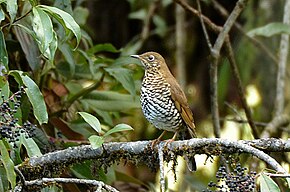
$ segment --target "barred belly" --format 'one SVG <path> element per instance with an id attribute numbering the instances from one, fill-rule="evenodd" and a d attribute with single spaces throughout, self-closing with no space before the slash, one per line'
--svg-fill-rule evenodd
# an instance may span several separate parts
<path id="1" fill-rule="evenodd" d="M 141 97 L 140 97 L 142 109 L 144 115 L 149 122 L 153 124 L 156 128 L 169 131 L 176 131 L 183 123 L 181 116 L 174 103 L 171 98 L 170 85 L 166 82 L 162 76 L 151 78 L 145 76 L 142 83 L 141 93 Z"/>

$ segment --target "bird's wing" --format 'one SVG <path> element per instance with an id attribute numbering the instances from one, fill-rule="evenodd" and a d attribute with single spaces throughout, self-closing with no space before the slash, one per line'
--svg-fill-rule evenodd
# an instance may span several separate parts
<path id="1" fill-rule="evenodd" d="M 184 93 L 175 79 L 176 78 L 167 78 L 167 82 L 170 84 L 171 92 L 171 97 L 174 102 L 176 107 L 181 114 L 181 116 L 187 126 L 191 136 L 193 137 L 197 137 L 196 135 L 194 121 L 192 112 L 188 105 L 188 103 L 186 97 Z M 173 85 L 175 86 L 172 86 Z"/>

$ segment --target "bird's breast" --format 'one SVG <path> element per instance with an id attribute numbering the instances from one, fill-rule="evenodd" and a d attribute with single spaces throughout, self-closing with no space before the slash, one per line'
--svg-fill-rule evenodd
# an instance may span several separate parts
<path id="1" fill-rule="evenodd" d="M 141 100 L 142 111 L 149 122 L 153 124 L 157 128 L 169 131 L 175 131 L 182 123 L 182 119 L 171 98 L 170 85 L 162 76 L 151 76 L 145 75 L 142 82 L 140 101 Z"/>

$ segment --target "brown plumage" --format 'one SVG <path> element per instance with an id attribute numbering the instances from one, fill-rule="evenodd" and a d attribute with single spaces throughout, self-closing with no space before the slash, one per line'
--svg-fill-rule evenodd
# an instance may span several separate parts
<path id="1" fill-rule="evenodd" d="M 141 95 L 140 99 L 143 113 L 147 120 L 155 126 L 155 127 L 164 131 L 157 140 L 159 141 L 166 131 L 176 132 L 175 133 L 172 139 L 175 139 L 179 132 L 182 132 L 181 139 L 188 139 L 196 137 L 195 127 L 192 112 L 189 107 L 186 97 L 180 86 L 168 68 L 164 59 L 161 55 L 155 52 L 147 52 L 140 55 L 132 55 L 132 57 L 139 59 L 144 66 L 145 70 L 145 74 L 142 82 L 141 91 Z M 196 170 L 194 159 L 191 159 L 193 166 L 189 169 Z"/>

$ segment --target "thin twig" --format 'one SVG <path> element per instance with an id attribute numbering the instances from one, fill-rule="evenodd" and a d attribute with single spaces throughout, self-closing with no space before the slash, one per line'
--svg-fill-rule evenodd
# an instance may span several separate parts
<path id="1" fill-rule="evenodd" d="M 176 55 L 177 75 L 177 79 L 181 86 L 183 90 L 184 89 L 186 85 L 186 42 L 187 36 L 185 28 L 185 15 L 186 17 L 185 11 L 184 9 L 177 5 L 176 4 L 175 10 L 176 26 Z"/>
<path id="2" fill-rule="evenodd" d="M 259 137 L 257 128 L 254 122 L 252 117 L 252 113 L 247 103 L 245 96 L 245 91 L 244 91 L 238 70 L 234 56 L 233 50 L 230 43 L 229 39 L 227 37 L 226 42 L 226 49 L 227 55 L 231 68 L 233 72 L 233 76 L 236 82 L 239 96 L 240 99 L 246 115 L 247 119 L 252 130 L 253 135 L 255 139 L 258 139 Z"/>
<path id="3" fill-rule="evenodd" d="M 150 29 L 150 24 L 153 17 L 157 9 L 160 2 L 160 0 L 154 0 L 154 2 L 150 4 L 148 12 L 146 17 L 144 21 L 144 24 L 142 29 L 141 36 L 142 41 L 144 41 L 148 38 Z"/>
<path id="4" fill-rule="evenodd" d="M 184 0 L 173 0 L 181 6 L 186 10 L 190 12 L 195 16 L 199 17 L 201 15 L 204 22 L 210 30 L 215 31 L 213 32 L 218 33 L 223 29 L 219 26 L 218 26 L 211 22 L 211 20 L 207 17 L 203 15 L 198 11 L 192 7 Z"/>
<path id="5" fill-rule="evenodd" d="M 285 115 L 281 114 L 283 115 L 275 116 L 272 120 L 264 129 L 261 135 L 261 138 L 268 138 L 274 134 L 278 130 L 280 129 L 277 129 L 284 126 L 288 126 L 290 122 L 290 119 L 288 115 L 284 114 Z"/>
<path id="6" fill-rule="evenodd" d="M 13 21 L 13 24 L 19 21 L 24 18 L 33 11 L 32 10 L 31 8 L 30 10 L 23 15 L 17 18 Z M 7 23 L 0 28 L 2 29 L 9 26 L 10 24 L 11 26 L 11 23 Z"/>
<path id="7" fill-rule="evenodd" d="M 65 105 L 67 108 L 71 106 L 74 102 L 75 101 L 81 97 L 91 92 L 100 86 L 103 81 L 105 74 L 106 73 L 103 73 L 100 79 L 88 87 L 81 90 L 70 98 L 66 103 L 66 105 Z"/>
<path id="8" fill-rule="evenodd" d="M 230 121 L 238 123 L 242 123 L 244 124 L 249 123 L 248 121 L 244 119 L 230 118 L 220 118 L 221 121 Z M 268 124 L 269 123 L 261 122 L 255 122 L 257 121 L 254 122 L 256 126 L 266 127 Z"/>
<path id="9" fill-rule="evenodd" d="M 257 39 L 253 38 L 248 35 L 247 34 L 242 27 L 237 21 L 234 25 L 235 28 L 243 35 L 255 46 L 260 49 L 265 53 L 265 55 L 269 56 L 270 60 L 271 58 L 273 62 L 278 65 L 278 60 L 276 56 L 260 41 Z M 229 14 L 227 10 L 217 1 L 216 0 L 212 0 L 213 6 L 225 19 L 228 18 Z"/>
<path id="10" fill-rule="evenodd" d="M 161 192 L 165 192 L 165 180 L 164 165 L 164 158 L 163 154 L 164 142 L 162 142 L 158 144 L 158 157 L 159 161 L 160 177 L 160 184 Z"/>
<path id="11" fill-rule="evenodd" d="M 236 20 L 242 11 L 246 4 L 248 0 L 239 0 L 236 4 L 236 5 L 223 26 L 222 30 L 219 34 L 215 43 L 213 47 L 212 53 L 211 53 L 214 58 L 219 58 L 220 51 L 228 35 L 228 34 Z"/>
<path id="12" fill-rule="evenodd" d="M 56 183 L 71 183 L 88 185 L 95 186 L 110 192 L 118 192 L 118 190 L 113 187 L 108 185 L 101 181 L 92 180 L 86 179 L 66 178 L 44 178 L 40 179 L 28 181 L 25 182 L 25 185 L 28 186 L 32 187 L 37 186 L 42 188 Z"/>
<path id="13" fill-rule="evenodd" d="M 279 52 L 279 61 L 277 78 L 276 89 L 276 96 L 274 108 L 274 114 L 275 116 L 279 116 L 283 113 L 285 100 L 284 92 L 285 90 L 285 81 L 286 69 L 287 59 L 289 48 L 289 35 L 287 34 L 282 34 L 281 36 Z M 285 3 L 283 21 L 284 24 L 289 25 L 290 23 L 290 0 L 286 0 Z"/>
<path id="14" fill-rule="evenodd" d="M 203 16 L 202 18 L 202 13 L 201 9 L 200 0 L 197 0 L 197 2 L 199 14 L 200 21 L 202 26 L 203 32 L 205 36 L 206 41 L 209 48 L 210 51 L 212 49 L 212 45 L 210 41 L 210 39 L 205 26 Z"/>
<path id="15" fill-rule="evenodd" d="M 218 107 L 218 89 L 217 85 L 218 77 L 217 79 L 218 73 L 218 68 L 217 66 L 218 62 L 218 58 L 214 58 L 213 56 L 213 60 L 211 65 L 210 66 L 210 82 L 211 102 L 211 110 L 212 118 L 213 122 L 214 132 L 215 137 L 219 138 L 221 133 L 220 132 L 220 121 Z M 198 0 L 197 3 L 198 4 L 199 16 L 207 44 L 211 53 L 212 53 L 213 49 L 213 47 L 210 41 L 209 36 L 207 32 L 206 28 L 204 24 L 204 19 L 203 19 L 201 10 L 200 1 Z"/>
<path id="16" fill-rule="evenodd" d="M 270 177 L 275 177 L 286 178 L 290 178 L 290 174 L 286 174 L 272 173 L 262 173 Z"/>

